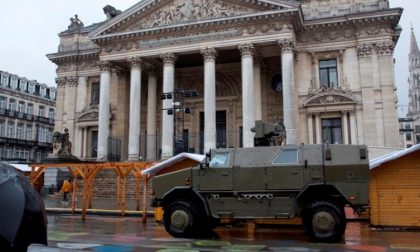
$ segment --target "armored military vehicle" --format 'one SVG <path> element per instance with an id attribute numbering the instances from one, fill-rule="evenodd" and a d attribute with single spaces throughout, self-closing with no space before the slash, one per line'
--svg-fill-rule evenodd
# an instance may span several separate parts
<path id="1" fill-rule="evenodd" d="M 212 150 L 202 163 L 194 167 L 171 172 L 154 177 L 152 184 L 154 192 L 153 207 L 163 207 L 164 212 L 163 221 L 166 230 L 175 237 L 191 237 L 213 228 L 219 224 L 221 219 L 238 220 L 269 218 L 275 219 L 300 217 L 305 231 L 314 241 L 331 242 L 340 240 L 346 228 L 345 206 L 349 206 L 359 213 L 368 206 L 368 189 L 369 175 L 367 146 L 337 145 L 301 145 L 273 146 L 265 147 L 220 149 Z"/>

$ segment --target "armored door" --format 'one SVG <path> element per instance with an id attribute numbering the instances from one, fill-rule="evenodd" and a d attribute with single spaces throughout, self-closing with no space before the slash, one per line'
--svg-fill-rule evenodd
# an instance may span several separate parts
<path id="1" fill-rule="evenodd" d="M 229 191 L 233 189 L 232 182 L 233 184 L 232 169 L 232 161 L 234 157 L 234 152 L 227 150 L 225 151 L 216 153 L 212 158 L 209 164 L 209 167 L 198 171 L 198 178 L 199 180 L 198 187 L 200 191 L 210 191 L 214 192 L 221 191 Z"/>
<path id="2" fill-rule="evenodd" d="M 267 189 L 280 190 L 295 190 L 302 189 L 304 185 L 304 166 L 301 155 L 301 151 L 298 147 L 288 148 L 286 147 L 281 149 L 279 153 L 276 155 L 271 164 L 267 169 Z"/>

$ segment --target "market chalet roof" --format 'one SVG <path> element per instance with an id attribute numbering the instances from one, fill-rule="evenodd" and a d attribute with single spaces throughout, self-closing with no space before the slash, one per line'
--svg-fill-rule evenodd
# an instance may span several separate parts
<path id="1" fill-rule="evenodd" d="M 403 157 L 412 153 L 419 152 L 420 155 L 420 144 L 418 144 L 406 149 L 388 154 L 374 159 L 369 162 L 370 169 L 374 169 L 384 164 L 400 158 Z"/>

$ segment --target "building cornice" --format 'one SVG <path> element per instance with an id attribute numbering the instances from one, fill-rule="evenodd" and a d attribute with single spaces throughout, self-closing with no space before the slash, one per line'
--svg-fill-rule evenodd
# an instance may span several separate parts
<path id="1" fill-rule="evenodd" d="M 395 8 L 391 9 L 383 10 L 379 11 L 369 12 L 353 14 L 328 18 L 317 19 L 315 20 L 304 21 L 303 26 L 303 30 L 307 31 L 321 29 L 319 28 L 324 28 L 339 27 L 349 25 L 365 25 L 366 23 L 379 22 L 390 22 L 395 27 L 397 26 L 401 17 L 402 13 L 402 8 Z"/>
<path id="2" fill-rule="evenodd" d="M 94 48 L 96 49 L 92 49 L 80 51 L 75 50 L 73 51 L 63 52 L 48 54 L 46 55 L 50 61 L 51 61 L 57 64 L 59 63 L 68 62 L 73 62 L 79 60 L 79 61 L 86 60 L 91 60 L 98 59 L 100 54 L 101 50 L 100 48 Z"/>

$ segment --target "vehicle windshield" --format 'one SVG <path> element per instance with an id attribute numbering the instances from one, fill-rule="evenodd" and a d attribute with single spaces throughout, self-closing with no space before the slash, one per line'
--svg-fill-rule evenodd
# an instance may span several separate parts
<path id="1" fill-rule="evenodd" d="M 217 153 L 211 160 L 209 165 L 212 167 L 222 166 L 226 166 L 230 163 L 229 162 L 230 153 L 226 152 L 228 153 Z"/>

